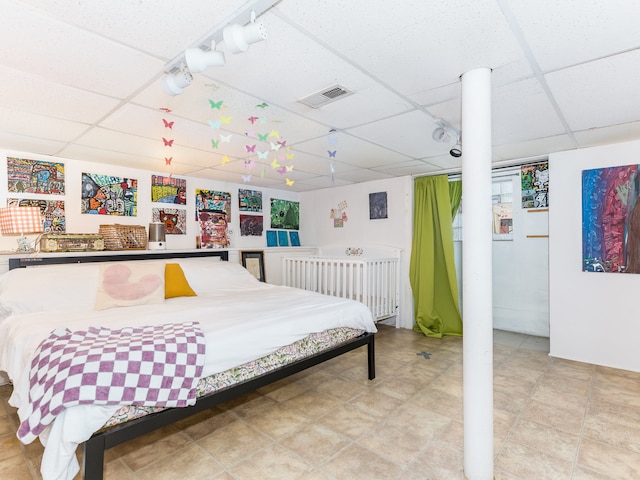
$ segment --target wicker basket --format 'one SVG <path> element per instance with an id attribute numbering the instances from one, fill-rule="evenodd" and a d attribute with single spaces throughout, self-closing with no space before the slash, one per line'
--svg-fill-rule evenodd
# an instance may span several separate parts
<path id="1" fill-rule="evenodd" d="M 145 227 L 140 225 L 128 225 L 115 224 L 111 225 L 100 225 L 98 233 L 104 237 L 104 245 L 106 250 L 143 250 L 147 248 L 147 233 Z"/>

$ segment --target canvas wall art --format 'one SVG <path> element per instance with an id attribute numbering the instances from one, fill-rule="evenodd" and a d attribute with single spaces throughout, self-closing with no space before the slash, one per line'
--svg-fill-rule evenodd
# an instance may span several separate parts
<path id="1" fill-rule="evenodd" d="M 271 209 L 270 213 L 271 221 L 271 228 L 278 229 L 299 230 L 299 202 L 277 199 L 271 199 Z"/>
<path id="2" fill-rule="evenodd" d="M 539 163 L 539 164 L 521 166 L 521 182 L 522 208 L 549 208 L 549 177 L 548 162 Z"/>
<path id="3" fill-rule="evenodd" d="M 243 189 L 238 189 L 239 207 L 239 211 L 262 212 L 262 191 Z"/>
<path id="4" fill-rule="evenodd" d="M 61 195 L 65 194 L 64 164 L 62 163 L 7 157 L 8 192 L 47 194 L 57 194 Z"/>
<path id="5" fill-rule="evenodd" d="M 186 235 L 186 210 L 178 208 L 152 208 L 152 218 L 153 222 L 160 222 L 164 224 L 166 234 L 171 235 Z"/>
<path id="6" fill-rule="evenodd" d="M 196 189 L 196 220 L 199 220 L 199 211 L 215 211 L 224 212 L 227 220 L 231 218 L 231 193 L 211 190 Z"/>
<path id="7" fill-rule="evenodd" d="M 228 231 L 228 223 L 226 213 L 215 210 L 203 210 L 198 212 L 201 231 L 201 240 L 202 248 L 226 248 L 230 246 Z"/>
<path id="8" fill-rule="evenodd" d="M 384 219 L 388 218 L 387 213 L 387 192 L 378 192 L 374 193 L 369 193 L 369 203 L 370 219 Z"/>
<path id="9" fill-rule="evenodd" d="M 582 241 L 583 271 L 596 272 L 640 273 L 640 203 L 637 198 L 640 191 L 640 165 L 621 166 L 586 170 L 582 171 Z"/>
<path id="10" fill-rule="evenodd" d="M 81 213 L 86 214 L 111 215 L 118 216 L 137 216 L 137 180 L 112 176 L 87 173 L 82 173 Z"/>
<path id="11" fill-rule="evenodd" d="M 152 202 L 186 205 L 186 179 L 182 179 L 171 176 L 152 175 L 151 186 L 151 198 Z"/>
<path id="12" fill-rule="evenodd" d="M 240 214 L 240 228 L 241 236 L 261 236 L 263 232 L 263 215 L 248 215 Z"/>
<path id="13" fill-rule="evenodd" d="M 7 200 L 7 206 L 11 207 L 15 206 L 20 207 L 39 207 L 40 211 L 43 216 L 43 233 L 66 233 L 65 201 L 59 200 L 22 199 L 12 198 L 7 199 Z"/>

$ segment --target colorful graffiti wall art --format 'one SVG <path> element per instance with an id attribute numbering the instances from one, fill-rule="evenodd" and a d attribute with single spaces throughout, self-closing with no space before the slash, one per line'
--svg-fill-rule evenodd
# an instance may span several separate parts
<path id="1" fill-rule="evenodd" d="M 196 195 L 196 220 L 200 220 L 199 212 L 204 211 L 217 211 L 224 212 L 228 220 L 231 216 L 231 193 L 211 190 L 196 189 L 195 193 Z"/>
<path id="2" fill-rule="evenodd" d="M 81 213 L 86 214 L 90 214 L 124 216 L 137 216 L 137 180 L 111 176 L 86 173 L 82 173 L 82 186 Z"/>
<path id="3" fill-rule="evenodd" d="M 47 194 L 58 194 L 62 195 L 65 193 L 64 164 L 60 163 L 16 158 L 12 157 L 7 157 L 8 192 Z"/>
<path id="4" fill-rule="evenodd" d="M 15 206 L 20 207 L 39 207 L 40 211 L 43 216 L 43 233 L 66 233 L 65 201 L 59 200 L 22 199 L 12 198 L 7 199 L 7 200 L 7 206 L 11 207 Z"/>
<path id="5" fill-rule="evenodd" d="M 152 175 L 151 186 L 151 201 L 154 202 L 175 204 L 186 205 L 186 179 L 177 178 L 170 176 Z"/>
<path id="6" fill-rule="evenodd" d="M 227 216 L 224 212 L 215 210 L 202 210 L 198 212 L 201 230 L 202 248 L 227 248 L 230 246 L 228 230 L 228 225 Z"/>
<path id="7" fill-rule="evenodd" d="M 640 273 L 640 203 L 637 198 L 640 191 L 640 165 L 621 166 L 586 170 L 582 171 L 582 235 L 583 271 L 596 272 Z"/>
<path id="8" fill-rule="evenodd" d="M 521 166 L 521 173 L 522 208 L 549 208 L 549 177 L 548 162 L 544 162 L 538 164 Z"/>

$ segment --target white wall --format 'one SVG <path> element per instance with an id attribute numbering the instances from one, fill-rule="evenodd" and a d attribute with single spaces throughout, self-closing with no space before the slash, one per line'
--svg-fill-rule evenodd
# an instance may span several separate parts
<path id="1" fill-rule="evenodd" d="M 412 226 L 413 180 L 408 176 L 300 193 L 301 225 L 304 235 L 301 241 L 318 246 L 321 251 L 327 251 L 333 248 L 343 251 L 346 247 L 363 248 L 365 257 L 370 252 L 378 252 L 377 248 L 388 247 L 401 250 L 400 271 L 401 282 L 400 289 L 400 316 L 398 325 L 404 328 L 413 328 L 413 303 L 409 281 L 409 266 Z M 388 219 L 369 220 L 369 193 L 387 192 Z M 330 217 L 331 209 L 338 209 L 339 202 L 347 202 L 345 210 L 348 219 L 342 228 L 334 228 L 334 221 Z"/>
<path id="2" fill-rule="evenodd" d="M 65 196 L 53 195 L 18 194 L 7 192 L 7 167 L 0 168 L 0 206 L 6 205 L 6 198 L 32 198 L 50 200 L 58 199 L 65 201 L 66 226 L 67 233 L 97 233 L 100 224 L 113 224 L 113 223 L 148 226 L 152 217 L 152 208 L 170 208 L 179 207 L 175 205 L 151 202 L 151 175 L 163 173 L 111 165 L 38 155 L 25 152 L 0 150 L 0 161 L 6 166 L 6 157 L 13 157 L 65 163 Z M 279 190 L 252 186 L 244 183 L 237 184 L 178 175 L 174 176 L 187 179 L 187 235 L 167 235 L 166 245 L 168 250 L 195 248 L 195 236 L 200 235 L 198 223 L 195 219 L 195 189 L 219 190 L 231 193 L 231 219 L 229 226 L 231 247 L 230 260 L 238 261 L 238 250 L 267 250 L 265 233 L 261 236 L 241 236 L 239 225 L 238 189 L 255 189 L 263 192 L 263 210 L 264 230 L 270 229 L 270 198 L 298 201 L 298 193 L 288 190 Z M 81 176 L 83 172 L 138 179 L 138 199 L 137 216 L 133 217 L 80 214 L 81 185 Z M 16 250 L 16 237 L 10 236 L 4 237 L 0 236 L 0 251 Z M 280 266 L 271 261 L 266 261 L 266 267 L 276 270 L 270 275 L 266 272 L 267 278 L 280 278 Z M 304 242 L 305 232 L 301 228 L 300 235 Z M 36 239 L 33 234 L 30 239 Z"/>
<path id="3" fill-rule="evenodd" d="M 513 189 L 513 240 L 493 242 L 492 274 L 493 278 L 493 327 L 498 329 L 545 337 L 549 337 L 549 295 L 548 272 L 548 238 L 538 238 L 533 236 L 543 236 L 548 234 L 548 212 L 529 209 L 522 209 L 521 204 L 521 190 L 520 169 L 517 168 L 511 178 Z M 556 201 L 554 188 L 552 204 L 554 207 Z"/>
<path id="4" fill-rule="evenodd" d="M 640 356 L 637 352 L 640 335 L 640 317 L 635 301 L 637 293 L 640 289 L 640 275 L 628 274 L 582 272 L 581 171 L 588 169 L 634 164 L 640 159 L 640 141 L 559 153 L 550 156 L 551 205 L 549 217 L 550 307 L 550 354 L 557 357 L 640 372 Z"/>

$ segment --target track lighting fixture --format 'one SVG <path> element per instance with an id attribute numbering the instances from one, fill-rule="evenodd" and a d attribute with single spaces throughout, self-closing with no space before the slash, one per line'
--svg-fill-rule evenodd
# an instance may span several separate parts
<path id="1" fill-rule="evenodd" d="M 231 24 L 225 27 L 223 31 L 223 37 L 226 47 L 231 53 L 235 54 L 248 51 L 249 45 L 267 39 L 267 33 L 266 26 L 261 23 L 255 23 L 255 12 L 252 12 L 251 21 L 248 25 L 244 26 L 237 24 Z"/>
<path id="2" fill-rule="evenodd" d="M 180 95 L 185 88 L 193 82 L 193 74 L 204 72 L 208 67 L 225 65 L 225 53 L 216 50 L 216 38 L 219 42 L 221 36 L 229 52 L 236 54 L 247 51 L 250 45 L 267 38 L 267 31 L 265 25 L 261 23 L 256 23 L 256 12 L 252 10 L 250 16 L 250 22 L 243 26 L 247 19 L 248 12 L 238 15 L 235 20 L 239 22 L 227 25 L 222 31 L 215 31 L 210 38 L 210 51 L 199 47 L 185 49 L 184 59 L 171 61 L 164 69 L 168 73 L 162 80 L 162 86 L 166 93 L 172 96 Z M 273 0 L 273 4 L 261 2 L 261 13 L 278 1 Z M 177 69 L 178 61 L 182 62 L 179 71 Z"/>
<path id="3" fill-rule="evenodd" d="M 183 65 L 182 65 L 179 72 L 170 74 L 163 78 L 162 83 L 163 88 L 168 95 L 175 96 L 181 94 L 184 90 L 184 88 L 190 85 L 193 81 L 193 77 L 189 70 Z"/>
<path id="4" fill-rule="evenodd" d="M 432 137 L 434 141 L 445 143 L 455 142 L 455 144 L 449 151 L 450 155 L 457 158 L 462 155 L 461 138 L 460 132 L 456 129 L 448 125 L 441 119 L 436 119 L 434 122 L 436 126 L 432 133 Z"/>
<path id="5" fill-rule="evenodd" d="M 190 48 L 185 51 L 185 60 L 188 68 L 191 73 L 201 73 L 209 67 L 212 66 L 221 66 L 225 65 L 225 60 L 224 53 L 215 50 L 216 45 L 215 40 L 211 40 L 211 47 L 210 51 L 205 51 L 199 48 Z"/>

